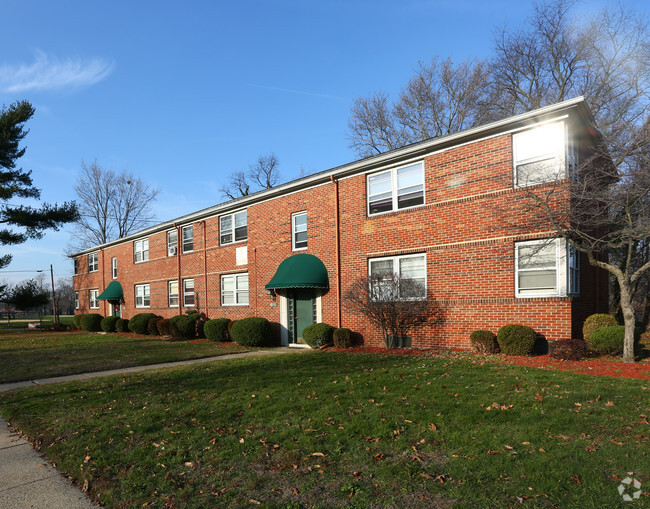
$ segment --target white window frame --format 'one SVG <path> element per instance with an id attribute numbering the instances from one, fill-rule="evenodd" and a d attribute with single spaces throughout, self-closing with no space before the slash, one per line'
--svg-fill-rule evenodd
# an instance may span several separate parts
<path id="1" fill-rule="evenodd" d="M 73 267 L 74 275 L 77 275 L 79 272 L 79 258 L 74 258 L 73 261 Z"/>
<path id="2" fill-rule="evenodd" d="M 179 307 L 178 280 L 172 280 L 168 282 L 168 307 Z M 176 289 L 175 290 L 175 294 L 172 290 L 172 285 L 175 285 Z M 173 302 L 175 298 L 175 303 Z"/>
<path id="3" fill-rule="evenodd" d="M 181 228 L 182 248 L 182 253 L 190 253 L 194 251 L 193 232 L 193 225 L 188 225 Z M 191 234 L 188 240 L 186 240 L 185 232 L 190 230 Z M 191 245 L 188 249 L 188 247 L 191 243 Z"/>
<path id="4" fill-rule="evenodd" d="M 149 260 L 149 238 L 137 239 L 133 244 L 134 256 L 134 263 L 140 263 L 145 262 Z"/>
<path id="5" fill-rule="evenodd" d="M 195 307 L 195 292 L 194 279 L 192 278 L 182 280 L 183 286 L 183 297 L 184 307 Z M 188 285 L 191 281 L 191 291 L 188 290 Z M 188 297 L 191 296 L 191 303 L 188 303 Z"/>
<path id="6" fill-rule="evenodd" d="M 74 293 L 74 309 L 78 309 L 80 308 L 79 293 L 80 292 L 76 291 Z"/>
<path id="7" fill-rule="evenodd" d="M 513 134 L 512 139 L 513 165 L 513 180 L 515 188 L 531 186 L 566 178 L 566 166 L 568 139 L 568 130 L 566 124 L 562 121 L 555 121 L 535 126 L 535 127 Z M 543 139 L 545 129 L 548 134 L 548 130 L 557 129 L 561 131 L 562 135 L 562 139 L 561 146 L 554 147 L 550 146 L 547 151 L 541 152 L 534 155 L 523 158 L 519 154 L 520 150 L 518 146 L 537 134 Z M 529 164 L 540 163 L 548 160 L 548 164 L 553 166 L 552 178 L 541 178 L 533 180 L 520 181 L 518 173 L 518 166 Z M 539 149 L 545 148 L 543 143 L 540 140 Z"/>
<path id="8" fill-rule="evenodd" d="M 249 283 L 248 272 L 240 273 L 224 275 L 221 276 L 221 306 L 249 306 L 250 300 L 250 288 L 247 283 L 247 290 L 239 289 L 239 282 L 241 277 L 246 276 L 248 284 Z M 224 281 L 230 280 L 232 278 L 233 288 L 232 293 L 233 299 L 233 303 L 224 303 L 224 298 L 225 294 L 224 287 Z M 247 295 L 247 302 L 241 302 L 240 296 L 245 294 Z"/>
<path id="9" fill-rule="evenodd" d="M 219 218 L 219 241 L 220 245 L 226 245 L 236 243 L 245 242 L 248 240 L 247 217 L 247 208 L 230 214 L 224 215 Z M 246 233 L 244 237 L 236 241 L 237 230 L 240 230 L 245 227 Z M 237 227 L 236 222 L 238 217 L 240 218 L 245 214 L 246 223 Z M 227 218 L 230 220 L 230 228 L 224 228 L 223 224 Z M 230 240 L 223 241 L 223 238 L 229 236 Z"/>
<path id="10" fill-rule="evenodd" d="M 111 269 L 112 279 L 117 279 L 117 257 L 112 257 L 111 262 Z"/>
<path id="11" fill-rule="evenodd" d="M 427 262 L 427 258 L 426 253 L 415 253 L 413 254 L 404 255 L 370 258 L 368 260 L 368 277 L 371 278 L 372 274 L 372 263 L 380 261 L 392 261 L 393 267 L 393 273 L 398 276 L 401 277 L 399 270 L 401 260 L 412 258 L 424 258 L 424 295 L 420 297 L 413 297 L 403 299 L 405 300 L 426 300 L 428 291 Z"/>
<path id="12" fill-rule="evenodd" d="M 297 242 L 296 238 L 298 233 L 307 232 L 308 228 L 307 220 L 308 220 L 306 211 L 300 211 L 302 212 L 293 213 L 291 217 L 292 231 L 292 251 L 299 251 L 308 249 L 308 238 L 304 242 L 304 246 L 297 247 Z M 305 223 L 304 230 L 297 231 L 296 219 L 303 216 L 305 217 Z"/>
<path id="13" fill-rule="evenodd" d="M 90 253 L 88 256 L 88 272 L 97 272 L 99 267 L 98 260 L 98 254 L 99 253 L 95 252 L 94 253 Z"/>
<path id="14" fill-rule="evenodd" d="M 92 289 L 90 290 L 89 291 L 89 308 L 92 309 L 99 309 L 99 304 L 98 300 L 99 290 L 97 289 Z"/>
<path id="15" fill-rule="evenodd" d="M 178 252 L 178 231 L 175 229 L 167 232 L 167 256 L 176 256 Z M 174 238 L 172 239 L 172 234 Z"/>
<path id="16" fill-rule="evenodd" d="M 515 297 L 520 298 L 535 298 L 577 296 L 580 292 L 580 273 L 579 254 L 566 240 L 558 238 L 516 242 L 514 255 L 515 281 Z M 527 288 L 521 289 L 519 283 L 519 275 L 523 272 L 533 272 L 537 270 L 545 270 L 538 268 L 520 268 L 520 260 L 519 247 L 541 247 L 551 244 L 555 247 L 555 290 L 538 290 Z"/>
<path id="17" fill-rule="evenodd" d="M 135 308 L 150 308 L 150 284 L 139 284 L 134 286 L 135 304 Z"/>
<path id="18" fill-rule="evenodd" d="M 423 161 L 420 161 L 378 172 L 367 174 L 366 179 L 366 188 L 367 194 L 366 203 L 368 216 L 375 216 L 395 212 L 399 210 L 408 210 L 426 205 L 425 172 Z M 399 194 L 401 189 L 398 186 L 398 175 L 399 171 L 419 165 L 421 172 L 421 179 L 420 184 L 422 187 L 422 203 L 405 207 L 399 207 Z M 371 198 L 378 195 L 370 195 L 371 184 L 370 183 L 371 179 L 383 175 L 389 175 L 391 183 L 391 209 L 377 212 L 371 212 Z M 379 194 L 385 194 L 387 191 Z"/>

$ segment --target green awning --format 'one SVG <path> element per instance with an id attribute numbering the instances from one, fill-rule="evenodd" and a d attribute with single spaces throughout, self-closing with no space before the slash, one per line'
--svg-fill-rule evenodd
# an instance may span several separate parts
<path id="1" fill-rule="evenodd" d="M 281 262 L 273 278 L 265 287 L 267 290 L 286 288 L 318 288 L 325 289 L 329 287 L 328 274 L 326 269 L 322 261 L 314 255 L 306 254 L 298 254 L 290 257 Z"/>
<path id="2" fill-rule="evenodd" d="M 112 281 L 106 288 L 98 297 L 99 300 L 118 301 L 123 301 L 123 291 L 121 285 L 118 281 Z"/>

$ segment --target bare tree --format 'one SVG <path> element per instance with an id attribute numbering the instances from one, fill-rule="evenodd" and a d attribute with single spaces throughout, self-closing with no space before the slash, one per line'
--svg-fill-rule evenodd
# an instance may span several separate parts
<path id="1" fill-rule="evenodd" d="M 272 154 L 259 156 L 256 162 L 250 165 L 247 172 L 241 171 L 233 172 L 229 177 L 227 184 L 222 185 L 219 190 L 225 198 L 234 199 L 242 196 L 246 196 L 253 192 L 274 187 L 281 181 L 281 176 L 279 172 L 279 159 L 273 152 Z"/>
<path id="2" fill-rule="evenodd" d="M 61 278 L 56 280 L 55 289 L 55 300 L 58 313 L 63 314 L 73 314 L 74 312 L 75 298 L 73 285 L 69 278 Z"/>
<path id="3" fill-rule="evenodd" d="M 105 243 L 125 236 L 146 226 L 155 217 L 150 207 L 160 191 L 125 170 L 118 173 L 113 170 L 102 167 L 95 161 L 89 165 L 82 161 L 82 169 L 75 186 L 75 191 L 78 197 L 80 215 L 70 249 L 77 250 Z"/>
<path id="4" fill-rule="evenodd" d="M 439 318 L 440 313 L 438 307 L 423 285 L 414 279 L 401 277 L 393 273 L 386 274 L 374 274 L 362 277 L 352 284 L 344 296 L 344 305 L 348 311 L 363 315 L 381 330 L 388 347 L 389 343 L 389 336 L 405 336 L 412 329 L 417 326 Z"/>

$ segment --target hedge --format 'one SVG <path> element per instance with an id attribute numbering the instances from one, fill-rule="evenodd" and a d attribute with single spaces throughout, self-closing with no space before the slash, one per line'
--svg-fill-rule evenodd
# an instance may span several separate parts
<path id="1" fill-rule="evenodd" d="M 591 350 L 600 355 L 620 355 L 623 351 L 624 347 L 625 325 L 615 325 L 598 329 L 593 332 L 589 343 Z M 640 334 L 638 330 L 634 331 L 634 342 L 636 347 L 640 338 Z"/>
<path id="2" fill-rule="evenodd" d="M 471 333 L 470 338 L 470 343 L 475 350 L 480 353 L 495 354 L 500 352 L 500 348 L 495 334 L 490 331 L 484 330 L 478 330 Z"/>
<path id="3" fill-rule="evenodd" d="M 104 332 L 116 332 L 116 323 L 119 319 L 119 317 L 115 316 L 108 316 L 103 319 L 102 320 L 100 324 L 101 328 Z"/>
<path id="4" fill-rule="evenodd" d="M 312 348 L 318 348 L 332 342 L 334 329 L 331 325 L 324 323 L 316 323 L 305 327 L 302 333 L 303 340 Z"/>
<path id="5" fill-rule="evenodd" d="M 81 328 L 86 331 L 91 332 L 97 332 L 102 330 L 101 323 L 103 318 L 101 314 L 95 313 L 89 314 L 84 314 L 80 321 Z"/>
<path id="6" fill-rule="evenodd" d="M 585 341 L 590 341 L 593 333 L 600 328 L 618 325 L 617 319 L 613 316 L 608 314 L 598 313 L 589 316 L 585 321 L 583 325 L 583 337 Z"/>
<path id="7" fill-rule="evenodd" d="M 154 313 L 141 313 L 133 316 L 129 321 L 129 330 L 135 333 L 145 335 L 149 333 L 148 328 L 148 323 L 150 319 L 158 316 Z"/>
<path id="8" fill-rule="evenodd" d="M 534 352 L 536 337 L 534 330 L 528 326 L 514 324 L 501 327 L 497 333 L 497 342 L 502 353 L 509 355 L 531 356 Z"/>
<path id="9" fill-rule="evenodd" d="M 338 328 L 333 331 L 333 338 L 334 346 L 338 348 L 349 348 L 352 346 L 353 338 L 353 333 L 350 329 L 346 328 Z"/>
<path id="10" fill-rule="evenodd" d="M 149 335 L 158 335 L 160 334 L 157 326 L 157 322 L 163 319 L 163 318 L 159 316 L 155 316 L 151 318 L 150 318 L 147 323 L 147 330 Z"/>
<path id="11" fill-rule="evenodd" d="M 270 323 L 266 318 L 256 317 L 251 317 L 236 321 L 233 325 L 231 331 L 231 337 L 236 343 L 242 346 L 256 347 L 273 346 L 276 342 L 274 336 L 272 327 Z"/>
<path id="12" fill-rule="evenodd" d="M 205 335 L 208 339 L 212 341 L 223 342 L 230 340 L 228 333 L 228 326 L 231 320 L 227 318 L 219 318 L 217 319 L 209 320 L 205 322 L 204 329 Z"/>
<path id="13" fill-rule="evenodd" d="M 562 340 L 555 341 L 553 350 L 550 354 L 550 358 L 568 361 L 577 361 L 586 356 L 588 352 L 587 342 L 580 339 L 560 339 Z"/>
<path id="14" fill-rule="evenodd" d="M 130 320 L 121 318 L 117 320 L 115 324 L 115 328 L 117 332 L 129 332 L 128 323 L 129 325 L 129 321 Z"/>
<path id="15" fill-rule="evenodd" d="M 83 313 L 81 314 L 77 314 L 73 316 L 73 323 L 76 329 L 81 329 L 81 319 L 84 315 Z"/>
<path id="16" fill-rule="evenodd" d="M 175 328 L 178 336 L 189 339 L 193 339 L 196 333 L 195 326 L 195 320 L 192 316 L 186 315 L 177 315 L 169 319 L 172 326 Z"/>
<path id="17" fill-rule="evenodd" d="M 159 335 L 164 336 L 178 337 L 180 335 L 176 329 L 171 323 L 170 319 L 162 319 L 157 321 L 156 325 L 158 330 Z"/>

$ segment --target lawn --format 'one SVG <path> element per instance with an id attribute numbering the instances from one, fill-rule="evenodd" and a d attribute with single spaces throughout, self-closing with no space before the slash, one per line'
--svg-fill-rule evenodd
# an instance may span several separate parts
<path id="1" fill-rule="evenodd" d="M 90 334 L 82 332 L 56 332 L 27 331 L 0 335 L 0 383 L 4 383 L 44 378 L 96 371 L 221 355 L 231 353 L 247 351 L 234 343 L 227 345 L 208 342 L 194 343 L 187 341 L 164 341 L 157 337 L 139 338 L 125 337 L 112 334 Z"/>
<path id="2" fill-rule="evenodd" d="M 23 432 L 94 497 L 109 507 L 243 507 L 260 504 L 266 507 L 515 507 L 616 507 L 624 504 L 617 488 L 629 472 L 642 483 L 644 494 L 629 507 L 650 506 L 650 425 L 650 388 L 645 381 L 598 377 L 509 365 L 470 355 L 407 356 L 322 352 L 306 352 L 298 354 L 233 360 L 146 373 L 28 389 L 0 395 L 0 410 L 6 419 Z"/>
<path id="3" fill-rule="evenodd" d="M 8 320 L 7 318 L 0 320 L 0 334 L 4 334 L 9 332 L 22 331 L 27 331 L 29 323 L 40 323 L 43 327 L 52 326 L 54 323 L 53 315 L 44 315 L 41 317 L 36 316 L 30 317 L 22 317 Z M 68 325 L 73 323 L 73 315 L 62 315 L 59 319 L 60 323 Z"/>

